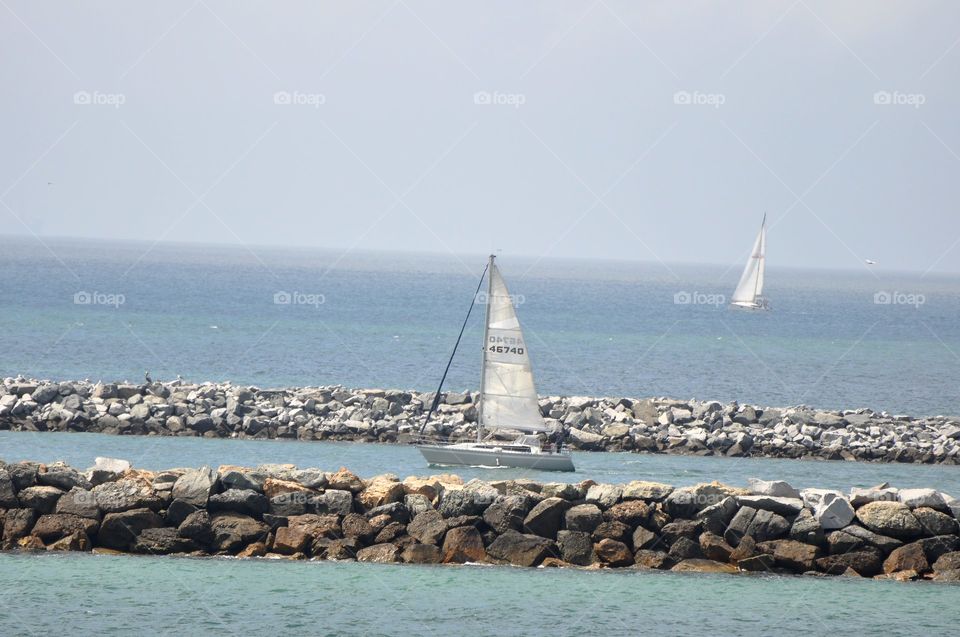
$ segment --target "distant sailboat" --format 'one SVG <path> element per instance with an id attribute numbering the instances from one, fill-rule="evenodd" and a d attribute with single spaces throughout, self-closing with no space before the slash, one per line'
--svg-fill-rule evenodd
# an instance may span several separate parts
<path id="1" fill-rule="evenodd" d="M 750 309 L 769 309 L 767 301 L 762 295 L 764 282 L 766 243 L 766 229 L 765 224 L 766 214 L 764 214 L 762 224 L 751 253 L 739 282 L 733 294 L 731 301 L 732 306 Z"/>
<path id="2" fill-rule="evenodd" d="M 542 446 L 537 434 L 551 431 L 541 414 L 529 355 L 513 302 L 492 254 L 487 267 L 488 288 L 483 342 L 481 383 L 478 404 L 477 441 L 452 444 L 423 444 L 418 447 L 428 463 L 438 465 L 499 466 L 528 468 L 557 471 L 575 471 L 570 453 Z M 518 438 L 510 444 L 485 439 L 485 434 L 504 430 L 520 432 Z M 437 406 L 441 394 L 438 389 L 428 420 Z M 557 436 L 558 448 L 562 439 Z"/>

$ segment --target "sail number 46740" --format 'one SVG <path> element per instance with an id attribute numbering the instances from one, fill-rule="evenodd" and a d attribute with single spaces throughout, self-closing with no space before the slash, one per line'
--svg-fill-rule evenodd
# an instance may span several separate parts
<path id="1" fill-rule="evenodd" d="M 525 351 L 523 347 L 513 347 L 496 345 L 492 345 L 488 347 L 488 351 L 493 353 L 510 354 L 515 354 L 522 355 Z"/>
<path id="2" fill-rule="evenodd" d="M 492 353 L 505 354 L 510 354 L 523 355 L 525 352 L 523 340 L 519 338 L 506 336 L 496 336 L 492 335 L 488 337 L 488 351 Z"/>

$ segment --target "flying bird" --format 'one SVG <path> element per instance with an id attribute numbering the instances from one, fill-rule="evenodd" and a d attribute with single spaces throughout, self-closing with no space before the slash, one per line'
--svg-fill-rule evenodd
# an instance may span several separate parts
<path id="1" fill-rule="evenodd" d="M 878 263 L 875 261 L 870 259 L 866 259 L 865 261 L 867 265 L 875 265 Z"/>

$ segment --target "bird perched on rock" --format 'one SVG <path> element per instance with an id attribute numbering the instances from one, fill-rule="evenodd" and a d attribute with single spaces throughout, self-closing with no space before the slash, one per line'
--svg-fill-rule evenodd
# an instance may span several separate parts
<path id="1" fill-rule="evenodd" d="M 152 383 L 153 382 L 151 377 L 149 371 L 145 371 L 144 374 L 145 381 L 148 383 Z"/>

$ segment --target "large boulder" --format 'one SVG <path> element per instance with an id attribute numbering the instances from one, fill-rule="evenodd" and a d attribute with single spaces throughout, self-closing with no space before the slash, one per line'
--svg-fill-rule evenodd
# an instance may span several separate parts
<path id="1" fill-rule="evenodd" d="M 918 507 L 912 511 L 923 529 L 924 534 L 932 536 L 945 535 L 956 535 L 960 530 L 957 520 L 951 516 L 929 507 Z"/>
<path id="2" fill-rule="evenodd" d="M 4 547 L 11 548 L 14 544 L 16 540 L 27 535 L 33 527 L 38 515 L 34 509 L 19 508 L 7 510 L 3 520 L 3 530 L 2 537 Z"/>
<path id="3" fill-rule="evenodd" d="M 779 498 L 800 499 L 801 497 L 800 492 L 788 483 L 783 481 L 767 481 L 754 478 L 748 478 L 748 487 L 751 494 L 759 496 L 767 496 Z"/>
<path id="4" fill-rule="evenodd" d="M 655 511 L 655 507 L 641 500 L 631 500 L 618 503 L 607 509 L 603 514 L 604 520 L 616 520 L 624 523 L 631 527 L 642 524 L 647 524 L 650 520 Z"/>
<path id="5" fill-rule="evenodd" d="M 561 559 L 569 563 L 582 566 L 587 566 L 597 561 L 597 556 L 594 550 L 594 543 L 589 533 L 580 531 L 563 530 L 558 533 L 557 543 L 560 551 Z"/>
<path id="6" fill-rule="evenodd" d="M 707 531 L 699 536 L 699 545 L 701 553 L 708 559 L 723 562 L 729 562 L 733 549 L 721 536 L 709 531 Z M 638 549 L 645 547 L 635 546 Z"/>
<path id="7" fill-rule="evenodd" d="M 16 496 L 16 492 L 13 480 L 9 472 L 0 467 L 0 509 L 15 508 L 19 507 L 19 502 Z"/>
<path id="8" fill-rule="evenodd" d="M 153 511 L 146 508 L 141 508 L 106 514 L 100 526 L 98 537 L 98 544 L 104 547 L 124 551 L 130 550 L 137 537 L 146 528 L 158 528 L 164 526 L 162 518 Z"/>
<path id="9" fill-rule="evenodd" d="M 878 549 L 873 548 L 822 557 L 815 561 L 817 570 L 834 575 L 843 575 L 849 568 L 864 577 L 871 577 L 878 574 L 882 571 L 882 556 Z"/>
<path id="10" fill-rule="evenodd" d="M 696 519 L 700 521 L 703 529 L 718 535 L 723 535 L 737 511 L 739 510 L 739 506 L 735 497 L 729 496 L 719 502 L 703 509 L 696 514 Z"/>
<path id="11" fill-rule="evenodd" d="M 351 492 L 346 490 L 328 489 L 323 493 L 310 499 L 314 512 L 321 514 L 331 514 L 346 515 L 353 511 L 353 497 Z"/>
<path id="12" fill-rule="evenodd" d="M 791 526 L 789 533 L 789 539 L 814 545 L 819 545 L 823 543 L 824 539 L 824 532 L 822 527 L 811 511 L 807 509 L 803 509 L 796 517 Z"/>
<path id="13" fill-rule="evenodd" d="M 750 495 L 746 496 L 737 496 L 737 503 L 742 506 L 748 506 L 760 510 L 767 510 L 785 517 L 796 516 L 804 507 L 803 500 L 796 498 L 792 498 L 762 495 Z"/>
<path id="14" fill-rule="evenodd" d="M 198 507 L 205 507 L 214 489 L 217 478 L 216 473 L 207 466 L 200 469 L 190 469 L 178 478 L 174 484 L 172 493 L 173 499 L 179 499 Z"/>
<path id="15" fill-rule="evenodd" d="M 211 524 L 211 517 L 207 510 L 203 509 L 199 509 L 187 515 L 179 525 L 177 531 L 180 536 L 191 539 L 199 544 L 206 546 L 213 542 L 214 536 Z"/>
<path id="16" fill-rule="evenodd" d="M 355 494 L 361 492 L 365 486 L 362 480 L 355 474 L 342 466 L 337 472 L 327 476 L 328 484 L 328 489 L 343 490 L 348 491 Z"/>
<path id="17" fill-rule="evenodd" d="M 120 479 L 112 482 L 107 482 L 94 487 L 91 491 L 97 506 L 102 513 L 115 513 L 140 508 L 160 509 L 161 501 L 153 492 L 150 486 L 134 479 Z"/>
<path id="18" fill-rule="evenodd" d="M 441 496 L 438 511 L 445 517 L 456 517 L 466 515 L 482 515 L 486 508 L 492 503 L 495 498 L 488 499 L 487 495 L 466 489 L 445 490 Z"/>
<path id="19" fill-rule="evenodd" d="M 922 534 L 923 529 L 919 522 L 907 505 L 899 502 L 881 501 L 867 503 L 856 511 L 856 517 L 864 526 L 876 533 L 902 539 L 909 539 L 917 537 Z"/>
<path id="20" fill-rule="evenodd" d="M 945 510 L 947 507 L 942 495 L 936 490 L 927 488 L 921 488 L 917 489 L 903 489 L 899 490 L 898 497 L 899 501 L 912 509 L 920 507 L 927 507 L 935 509 Z"/>
<path id="21" fill-rule="evenodd" d="M 566 500 L 559 498 L 547 498 L 533 507 L 522 522 L 524 531 L 547 538 L 555 539 L 563 520 L 565 511 L 569 505 Z"/>
<path id="22" fill-rule="evenodd" d="M 664 501 L 664 508 L 671 517 L 690 519 L 695 517 L 701 510 L 718 503 L 728 496 L 742 495 L 740 490 L 716 482 L 675 489 Z"/>
<path id="23" fill-rule="evenodd" d="M 131 469 L 130 463 L 126 460 L 103 457 L 96 457 L 94 466 L 87 471 L 87 477 L 94 486 L 120 479 L 126 471 Z"/>
<path id="24" fill-rule="evenodd" d="M 242 548 L 246 544 L 263 539 L 269 530 L 267 525 L 243 514 L 224 512 L 211 515 L 210 525 L 212 536 L 211 548 L 218 552 L 234 552 Z"/>
<path id="25" fill-rule="evenodd" d="M 586 495 L 586 501 L 597 505 L 604 509 L 611 507 L 619 501 L 622 495 L 622 488 L 620 485 L 604 484 L 594 484 L 588 488 Z"/>
<path id="26" fill-rule="evenodd" d="M 876 547 L 885 555 L 903 544 L 900 540 L 878 534 L 858 525 L 851 525 L 831 533 L 828 538 L 828 543 L 832 554 L 861 549 L 865 547 Z"/>
<path id="27" fill-rule="evenodd" d="M 960 550 L 960 537 L 953 535 L 941 535 L 932 537 L 923 538 L 918 541 L 924 551 L 927 558 L 928 562 L 932 563 L 937 561 L 942 555 Z"/>
<path id="28" fill-rule="evenodd" d="M 524 534 L 513 531 L 508 531 L 495 539 L 487 548 L 488 555 L 497 560 L 520 566 L 536 566 L 548 556 L 557 557 L 558 553 L 556 545 L 553 541 L 536 535 Z"/>
<path id="29" fill-rule="evenodd" d="M 260 516 L 270 510 L 270 502 L 266 496 L 250 489 L 241 489 L 231 488 L 221 493 L 210 496 L 207 507 L 210 512 L 231 511 L 253 516 Z"/>
<path id="30" fill-rule="evenodd" d="M 529 497 L 519 495 L 500 497 L 483 512 L 483 520 L 496 534 L 501 534 L 509 530 L 521 530 L 526 516 L 529 510 Z"/>
<path id="31" fill-rule="evenodd" d="M 716 573 L 737 573 L 738 569 L 735 566 L 707 559 L 697 558 L 692 559 L 686 559 L 673 566 L 670 570 L 676 572 Z"/>
<path id="32" fill-rule="evenodd" d="M 918 542 L 914 542 L 900 547 L 892 551 L 883 564 L 883 572 L 887 574 L 911 570 L 921 575 L 930 569 L 922 544 Z"/>
<path id="33" fill-rule="evenodd" d="M 850 503 L 839 491 L 819 489 L 804 489 L 802 495 L 804 504 L 813 511 L 814 516 L 824 530 L 834 530 L 848 526 L 854 517 L 854 509 Z"/>
<path id="34" fill-rule="evenodd" d="M 63 491 L 55 487 L 49 486 L 33 486 L 20 490 L 18 496 L 21 506 L 33 509 L 42 514 L 53 513 L 59 498 L 63 495 Z"/>
<path id="35" fill-rule="evenodd" d="M 575 531 L 584 532 L 588 534 L 593 532 L 596 528 L 603 520 L 602 511 L 594 504 L 587 503 L 574 506 L 567 510 L 565 514 L 565 528 L 570 531 Z"/>
<path id="36" fill-rule="evenodd" d="M 387 543 L 382 543 L 361 549 L 356 554 L 356 559 L 360 562 L 387 563 L 394 563 L 399 561 L 400 551 L 398 547 L 393 544 Z"/>
<path id="37" fill-rule="evenodd" d="M 99 520 L 101 517 L 101 512 L 96 502 L 96 498 L 92 491 L 85 490 L 79 487 L 75 487 L 63 495 L 58 499 L 55 511 L 62 514 L 69 514 Z"/>
<path id="38" fill-rule="evenodd" d="M 622 499 L 626 500 L 639 499 L 651 501 L 661 501 L 670 495 L 674 489 L 673 486 L 661 483 L 644 481 L 632 481 L 622 487 Z"/>
<path id="39" fill-rule="evenodd" d="M 306 551 L 311 544 L 313 539 L 309 533 L 302 527 L 280 527 L 276 529 L 272 548 L 277 553 L 287 555 L 292 555 Z"/>
<path id="40" fill-rule="evenodd" d="M 95 535 L 99 528 L 99 523 L 94 519 L 68 514 L 47 514 L 39 517 L 30 533 L 38 537 L 47 544 L 78 532 L 82 532 L 89 536 Z"/>
<path id="41" fill-rule="evenodd" d="M 63 465 L 55 465 L 48 468 L 46 472 L 39 472 L 37 476 L 37 480 L 40 485 L 52 486 L 64 491 L 68 491 L 76 487 L 84 489 L 88 489 L 92 488 L 92 484 L 87 478 L 71 467 Z"/>
<path id="42" fill-rule="evenodd" d="M 400 556 L 402 561 L 406 563 L 423 564 L 437 564 L 441 562 L 442 556 L 441 550 L 437 546 L 416 543 L 407 545 L 402 551 Z"/>
<path id="43" fill-rule="evenodd" d="M 818 547 L 792 540 L 786 539 L 771 542 L 773 550 L 773 556 L 777 566 L 799 573 L 814 570 L 815 560 L 820 557 L 820 551 Z"/>
<path id="44" fill-rule="evenodd" d="M 614 540 L 605 538 L 594 545 L 594 551 L 599 559 L 610 566 L 615 567 L 631 566 L 634 562 L 634 557 L 627 545 L 621 542 Z"/>
<path id="45" fill-rule="evenodd" d="M 421 543 L 431 545 L 439 545 L 443 537 L 447 531 L 447 524 L 442 515 L 433 509 L 417 514 L 407 527 L 407 533 Z"/>
<path id="46" fill-rule="evenodd" d="M 164 555 L 174 553 L 190 553 L 196 551 L 200 548 L 193 540 L 180 536 L 176 529 L 168 527 L 148 528 L 139 533 L 132 547 L 132 552 L 156 555 Z"/>
<path id="47" fill-rule="evenodd" d="M 404 485 L 391 476 L 377 476 L 367 483 L 366 488 L 357 495 L 357 500 L 365 510 L 369 510 L 385 504 L 402 501 L 405 494 Z"/>
<path id="48" fill-rule="evenodd" d="M 462 526 L 449 529 L 445 536 L 442 549 L 442 563 L 464 563 L 468 562 L 477 563 L 486 561 L 486 553 L 481 535 L 474 526 Z"/>

